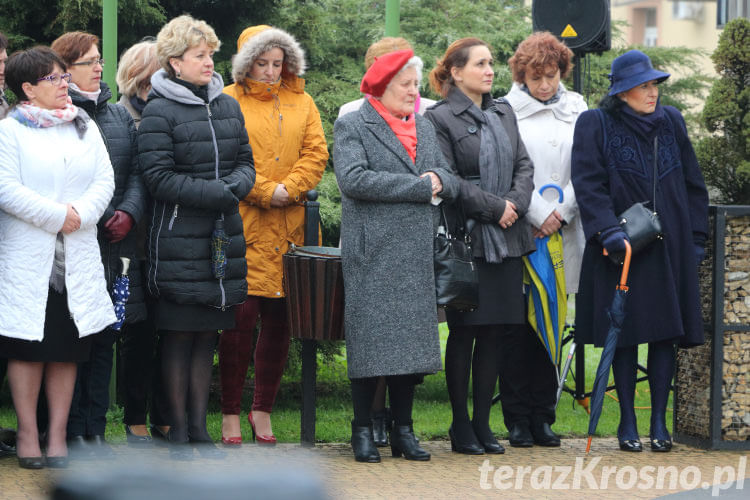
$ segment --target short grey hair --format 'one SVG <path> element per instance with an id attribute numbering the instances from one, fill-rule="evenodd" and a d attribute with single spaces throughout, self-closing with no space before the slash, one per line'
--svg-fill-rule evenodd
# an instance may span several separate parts
<path id="1" fill-rule="evenodd" d="M 409 68 L 415 68 L 417 76 L 418 83 L 421 83 L 423 66 L 424 66 L 422 59 L 418 56 L 414 55 L 416 56 L 411 57 L 407 62 L 392 79 L 391 79 L 386 87 L 386 91 L 390 87 L 393 81 L 406 70 Z"/>

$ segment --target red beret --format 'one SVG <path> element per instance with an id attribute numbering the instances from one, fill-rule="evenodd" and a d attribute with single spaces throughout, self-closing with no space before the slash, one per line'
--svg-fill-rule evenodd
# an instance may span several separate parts
<path id="1" fill-rule="evenodd" d="M 361 92 L 377 97 L 382 97 L 388 84 L 392 79 L 407 63 L 412 58 L 414 54 L 411 49 L 405 49 L 385 54 L 375 58 L 373 63 L 367 71 L 362 80 L 360 88 Z"/>

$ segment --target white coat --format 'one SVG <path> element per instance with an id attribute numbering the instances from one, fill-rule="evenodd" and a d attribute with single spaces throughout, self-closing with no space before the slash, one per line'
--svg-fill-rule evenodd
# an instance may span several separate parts
<path id="1" fill-rule="evenodd" d="M 114 191 L 114 175 L 106 149 L 97 127 L 91 121 L 83 138 L 79 138 L 73 123 L 44 128 L 29 128 L 10 117 L 0 122 L 0 335 L 25 340 L 42 341 L 44 334 L 45 313 L 57 235 L 63 225 L 67 211 L 66 204 L 71 203 L 81 217 L 81 228 L 65 236 L 65 282 L 69 310 L 81 337 L 97 333 L 116 321 L 112 303 L 106 285 L 95 225 L 104 212 Z"/>
<path id="2" fill-rule="evenodd" d="M 580 94 L 567 91 L 561 83 L 559 87 L 560 98 L 557 102 L 546 105 L 531 96 L 514 83 L 512 89 L 505 97 L 510 103 L 517 117 L 520 134 L 534 165 L 534 191 L 529 209 L 526 216 L 535 228 L 539 228 L 553 211 L 557 210 L 566 222 L 562 230 L 564 263 L 566 280 L 566 289 L 569 294 L 577 292 L 585 239 L 579 215 L 579 211 L 571 179 L 571 154 L 575 124 L 578 117 L 588 107 Z M 555 189 L 547 189 L 541 196 L 537 190 L 547 184 L 555 184 L 563 189 L 563 203 L 558 203 L 558 194 Z"/>

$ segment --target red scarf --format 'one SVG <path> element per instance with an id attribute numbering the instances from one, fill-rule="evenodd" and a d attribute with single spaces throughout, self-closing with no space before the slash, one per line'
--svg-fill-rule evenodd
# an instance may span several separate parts
<path id="1" fill-rule="evenodd" d="M 404 147 L 411 160 L 415 163 L 417 143 L 416 127 L 414 114 L 409 115 L 406 120 L 399 119 L 391 114 L 382 104 L 379 100 L 371 97 L 368 101 L 386 122 Z"/>

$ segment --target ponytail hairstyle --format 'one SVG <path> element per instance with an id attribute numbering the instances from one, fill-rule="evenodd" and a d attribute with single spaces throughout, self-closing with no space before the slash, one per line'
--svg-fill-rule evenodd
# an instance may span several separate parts
<path id="1" fill-rule="evenodd" d="M 446 98 L 449 92 L 455 85 L 451 72 L 452 68 L 463 68 L 468 62 L 471 48 L 477 46 L 485 46 L 492 52 L 491 47 L 481 39 L 473 37 L 468 37 L 457 40 L 450 45 L 442 58 L 437 60 L 437 64 L 432 70 L 429 75 L 429 80 L 431 88 L 437 93 Z"/>

